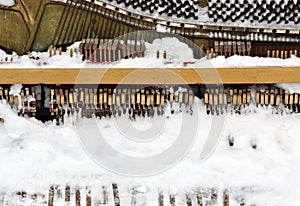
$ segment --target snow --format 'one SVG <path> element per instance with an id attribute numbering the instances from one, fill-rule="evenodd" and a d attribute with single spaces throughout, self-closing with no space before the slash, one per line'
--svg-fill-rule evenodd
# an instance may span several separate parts
<path id="1" fill-rule="evenodd" d="M 294 84 L 277 84 L 278 87 L 281 88 L 285 89 L 288 93 L 300 93 L 300 84 L 296 84 L 296 83 Z"/>
<path id="2" fill-rule="evenodd" d="M 157 32 L 166 33 L 166 32 L 170 32 L 170 29 L 168 27 L 158 24 L 157 23 L 156 30 Z"/>
<path id="3" fill-rule="evenodd" d="M 201 102 L 197 101 L 199 112 L 197 117 L 200 122 L 196 139 L 192 147 L 184 158 L 171 168 L 154 176 L 134 177 L 118 175 L 102 168 L 92 160 L 82 147 L 71 118 L 66 118 L 65 124 L 59 127 L 52 123 L 43 124 L 34 119 L 28 119 L 19 117 L 9 108 L 8 104 L 0 103 L 0 115 L 5 119 L 5 123 L 0 125 L 0 162 L 2 166 L 0 170 L 1 182 L 0 191 L 16 191 L 20 190 L 33 191 L 47 189 L 50 184 L 62 185 L 66 183 L 73 185 L 85 186 L 110 185 L 115 181 L 121 189 L 121 195 L 134 186 L 138 192 L 155 196 L 153 203 L 157 201 L 157 191 L 168 191 L 175 194 L 183 194 L 196 188 L 204 187 L 224 189 L 229 189 L 232 195 L 244 197 L 247 204 L 266 205 L 299 205 L 299 189 L 298 184 L 300 180 L 299 165 L 300 152 L 299 148 L 300 142 L 298 135 L 300 131 L 298 125 L 300 114 L 273 115 L 270 108 L 256 108 L 252 106 L 240 115 L 225 114 L 225 120 L 218 145 L 212 155 L 204 162 L 200 161 L 200 154 L 214 117 L 206 115 L 204 106 Z M 157 148 L 147 143 L 141 148 L 135 144 L 123 143 L 129 141 L 119 131 L 114 119 L 95 120 L 79 119 L 77 124 L 84 127 L 95 121 L 105 136 L 109 144 L 125 153 L 137 156 L 153 153 L 165 148 L 162 144 L 169 145 L 173 143 L 168 140 L 176 134 L 174 130 L 184 114 L 175 114 L 166 120 L 166 126 L 161 136 L 159 136 L 160 144 L 156 144 Z M 235 147 L 229 147 L 227 138 L 229 134 L 235 137 Z M 161 122 L 159 118 L 149 119 L 137 119 L 140 125 L 148 121 Z M 251 147 L 251 143 L 254 139 L 258 146 L 256 150 Z M 127 117 L 120 117 L 128 121 Z M 129 200 L 124 197 L 124 202 Z"/>
<path id="4" fill-rule="evenodd" d="M 287 59 L 257 57 L 239 56 L 237 55 L 226 58 L 223 55 L 209 60 L 205 58 L 198 59 L 194 59 L 192 49 L 186 44 L 182 42 L 176 37 L 166 37 L 161 39 L 156 39 L 151 43 L 146 43 L 146 52 L 144 58 L 124 59 L 118 62 L 97 64 L 82 61 L 82 57 L 79 53 L 75 53 L 72 59 L 69 55 L 71 48 L 79 50 L 80 41 L 75 43 L 66 50 L 61 56 L 57 55 L 50 58 L 48 52 L 33 52 L 29 55 L 18 56 L 14 53 L 11 55 L 5 53 L 4 51 L 0 50 L 0 67 L 3 68 L 130 68 L 134 67 L 137 68 L 212 68 L 232 68 L 236 67 L 240 68 L 249 67 L 300 67 L 300 58 L 293 56 Z M 163 52 L 167 51 L 167 60 L 163 59 Z M 156 52 L 160 51 L 160 59 L 156 59 Z M 3 61 L 8 56 L 8 62 Z M 38 60 L 32 58 L 39 57 Z M 9 62 L 12 57 L 13 61 Z M 195 44 L 194 48 L 198 48 Z"/>
<path id="5" fill-rule="evenodd" d="M 253 21 L 253 23 L 248 20 L 243 21 L 237 20 L 234 22 L 230 21 L 222 22 L 213 22 L 213 18 L 209 18 L 208 13 L 208 7 L 203 8 L 199 7 L 196 16 L 198 16 L 198 20 L 191 18 L 187 19 L 183 18 L 178 18 L 175 14 L 171 17 L 166 15 L 166 13 L 159 15 L 159 11 L 166 9 L 164 8 L 159 8 L 157 12 L 151 13 L 147 10 L 143 12 L 140 7 L 134 9 L 132 6 L 126 7 L 123 3 L 119 4 L 114 0 L 113 1 L 109 0 L 102 0 L 100 1 L 98 0 L 94 2 L 102 6 L 101 2 L 105 2 L 108 6 L 113 8 L 116 7 L 120 8 L 123 10 L 131 12 L 135 14 L 141 15 L 145 17 L 149 17 L 154 18 L 165 21 L 170 21 L 178 23 L 193 24 L 199 25 L 216 26 L 244 27 L 245 28 L 264 28 L 287 29 L 299 29 L 299 25 L 296 24 L 290 21 L 286 24 L 282 22 L 281 23 L 271 22 L 273 23 Z M 280 0 L 275 0 L 278 6 L 281 2 Z M 54 1 L 66 2 L 66 0 L 56 0 Z M 285 3 L 286 4 L 291 0 L 286 0 Z M 250 1 L 252 4 L 257 2 Z M 263 3 L 260 0 L 259 4 Z M 283 4 L 279 6 L 285 6 Z M 227 10 L 227 14 L 230 12 Z M 298 0 L 294 0 L 294 2 L 296 1 Z M 283 15 L 285 14 L 280 14 Z"/>
<path id="6" fill-rule="evenodd" d="M 112 5 L 123 9 L 123 10 L 132 12 L 132 13 L 141 15 L 146 17 L 150 17 L 160 19 L 167 21 L 171 21 L 180 23 L 201 25 L 222 26 L 242 27 L 249 28 L 265 28 L 288 29 L 298 29 L 299 27 L 300 26 L 290 21 L 289 22 L 288 24 L 282 23 L 277 24 L 276 22 L 269 23 L 267 22 L 261 22 L 255 21 L 252 23 L 248 20 L 247 20 L 243 22 L 239 20 L 238 20 L 234 22 L 230 21 L 222 22 L 215 22 L 214 23 L 213 18 L 209 18 L 208 13 L 208 7 L 200 8 L 201 7 L 197 8 L 200 10 L 195 14 L 198 16 L 198 20 L 191 18 L 187 19 L 183 18 L 178 18 L 178 17 L 174 15 L 171 17 L 167 16 L 166 13 L 160 15 L 159 12 L 155 12 L 152 14 L 148 11 L 142 11 L 141 8 L 132 8 L 132 6 L 127 7 L 126 8 L 124 4 L 119 4 L 114 0 L 113 1 L 107 0 L 103 0 L 99 1 L 96 1 L 96 3 L 104 2 L 108 5 Z M 286 4 L 291 0 L 285 0 Z M 227 13 L 229 13 L 229 10 L 227 10 Z"/>
<path id="7" fill-rule="evenodd" d="M 12 85 L 10 88 L 9 95 L 16 95 L 20 94 L 21 90 L 23 86 L 20 84 L 14 84 L 16 85 Z"/>
<path id="8" fill-rule="evenodd" d="M 0 5 L 7 6 L 11 6 L 15 5 L 15 1 L 13 0 L 0 0 Z"/>
<path id="9" fill-rule="evenodd" d="M 228 58 L 223 57 L 225 56 L 219 56 L 215 58 L 210 61 L 213 65 L 216 68 L 225 67 L 223 68 L 232 67 L 242 67 L 240 68 L 247 67 L 272 67 L 270 66 L 276 67 L 280 67 L 278 66 L 285 67 L 295 67 L 300 66 L 300 58 L 294 56 L 288 59 L 270 58 L 256 57 L 240 56 L 236 55 Z M 201 64 L 200 61 L 199 64 Z M 201 67 L 201 65 L 198 66 Z"/>

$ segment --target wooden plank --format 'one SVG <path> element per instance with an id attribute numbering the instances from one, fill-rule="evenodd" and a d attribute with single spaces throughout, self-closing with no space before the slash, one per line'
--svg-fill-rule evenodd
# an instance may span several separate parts
<path id="1" fill-rule="evenodd" d="M 57 68 L 51 69 L 0 69 L 0 84 L 84 84 L 200 84 L 263 84 L 286 83 L 300 83 L 300 67 L 293 67 L 285 68 L 275 67 L 268 67 L 266 68 L 230 68 L 208 69 L 180 69 L 135 69 L 131 68 L 123 69 L 114 68 L 108 69 L 92 69 L 88 68 L 80 69 Z"/>

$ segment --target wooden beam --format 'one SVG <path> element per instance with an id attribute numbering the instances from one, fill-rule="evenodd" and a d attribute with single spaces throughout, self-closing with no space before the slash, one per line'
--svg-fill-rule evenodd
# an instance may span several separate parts
<path id="1" fill-rule="evenodd" d="M 300 67 L 288 67 L 284 68 L 280 67 L 261 67 L 259 68 L 229 68 L 207 69 L 190 69 L 186 68 L 170 69 L 152 68 L 154 69 L 136 69 L 132 68 L 122 69 L 118 68 L 102 69 L 97 68 L 93 69 L 87 68 L 82 69 L 64 68 L 54 68 L 49 69 L 45 68 L 41 69 L 0 69 L 0 84 L 263 84 L 286 83 L 300 83 Z"/>

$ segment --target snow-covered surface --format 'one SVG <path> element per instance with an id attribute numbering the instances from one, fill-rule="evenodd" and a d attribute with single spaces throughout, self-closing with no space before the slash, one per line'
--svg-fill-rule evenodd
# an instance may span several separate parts
<path id="1" fill-rule="evenodd" d="M 82 56 L 78 54 L 74 54 L 73 58 L 69 57 L 70 48 L 79 48 L 79 42 L 77 42 L 66 50 L 61 56 L 57 55 L 50 58 L 48 52 L 33 52 L 29 55 L 19 56 L 15 54 L 9 55 L 0 50 L 0 68 L 133 68 L 131 67 L 140 68 L 185 68 L 183 67 L 192 68 L 218 68 L 241 67 L 266 67 L 270 66 L 277 67 L 300 67 L 300 58 L 294 56 L 288 59 L 268 58 L 240 56 L 234 56 L 227 58 L 223 56 L 219 56 L 210 60 L 206 59 L 205 57 L 201 59 L 194 59 L 192 49 L 174 37 L 168 37 L 161 39 L 157 39 L 152 43 L 146 43 L 146 53 L 144 58 L 125 59 L 118 62 L 101 64 L 96 64 L 89 62 L 82 62 Z M 165 49 L 167 53 L 167 58 L 165 61 L 162 57 Z M 160 52 L 160 59 L 156 59 L 156 53 L 158 49 Z M 4 63 L 5 57 L 8 57 L 8 62 L 12 58 L 13 62 Z M 32 59 L 32 57 L 39 57 L 39 60 Z"/>
<path id="2" fill-rule="evenodd" d="M 118 183 L 119 188 L 129 188 L 133 186 L 139 187 L 156 197 L 158 190 L 175 191 L 184 193 L 198 187 L 217 187 L 221 189 L 229 188 L 232 195 L 242 196 L 248 204 L 288 206 L 299 205 L 300 157 L 299 122 L 300 118 L 298 114 L 282 115 L 271 114 L 271 109 L 250 107 L 247 113 L 240 115 L 234 115 L 226 114 L 220 141 L 213 155 L 204 162 L 199 161 L 201 148 L 209 131 L 213 117 L 205 115 L 205 106 L 197 100 L 197 106 L 199 110 L 199 125 L 197 138 L 187 156 L 171 169 L 153 176 L 138 178 L 120 176 L 105 170 L 92 161 L 82 148 L 71 118 L 67 118 L 65 125 L 58 127 L 53 123 L 43 124 L 34 119 L 28 119 L 19 117 L 11 110 L 7 104 L 0 103 L 0 115 L 5 119 L 5 123 L 0 125 L 0 174 L 1 178 L 0 191 L 17 191 L 23 189 L 29 192 L 38 190 L 47 189 L 50 184 L 62 185 L 67 182 L 71 185 L 92 186 L 107 184 L 114 182 Z M 99 127 L 104 134 L 108 134 L 107 141 L 115 148 L 125 153 L 135 155 L 156 152 L 170 143 L 169 139 L 173 136 L 175 126 L 181 118 L 181 114 L 175 114 L 168 119 L 163 134 L 158 137 L 162 143 L 154 147 L 149 143 L 147 150 L 127 144 L 125 139 L 116 127 L 112 119 L 96 120 Z M 146 118 L 137 120 L 134 126 L 147 125 L 149 121 L 159 121 L 158 117 L 151 120 Z M 230 133 L 235 139 L 235 147 L 229 147 L 227 137 Z M 83 126 L 95 120 L 79 119 L 77 123 Z M 254 140 L 257 144 L 257 149 L 252 149 L 251 144 Z"/>
<path id="3" fill-rule="evenodd" d="M 294 57 L 288 59 L 270 58 L 256 57 L 238 56 L 237 55 L 227 58 L 223 57 L 225 56 L 219 56 L 209 61 L 213 66 L 213 67 L 217 68 L 224 67 L 224 68 L 231 67 L 266 67 L 270 66 L 277 67 L 290 67 L 288 66 L 295 67 L 299 67 L 300 65 L 300 58 L 294 56 Z M 194 66 L 197 67 L 199 63 L 199 68 L 201 68 L 201 61 Z M 203 63 L 207 62 L 207 60 L 203 60 Z"/>
<path id="4" fill-rule="evenodd" d="M 0 5 L 7 6 L 11 6 L 15 5 L 15 1 L 13 0 L 0 0 Z"/>
<path id="5" fill-rule="evenodd" d="M 124 4 L 119 4 L 114 0 L 112 2 L 108 0 L 101 0 L 101 2 L 104 2 L 108 4 L 112 4 L 117 7 L 121 7 L 122 9 L 130 11 L 130 12 L 145 16 L 153 17 L 154 18 L 163 19 L 169 21 L 180 22 L 185 23 L 200 24 L 215 25 L 220 26 L 218 25 L 227 26 L 244 27 L 248 28 L 250 27 L 257 28 L 261 28 L 292 29 L 299 29 L 299 25 L 297 25 L 291 22 L 287 24 L 282 23 L 278 24 L 276 22 L 274 23 L 261 22 L 256 21 L 252 23 L 250 21 L 240 22 L 242 21 L 231 22 L 233 21 L 221 22 L 214 22 L 212 18 L 209 18 L 208 13 L 208 7 L 200 8 L 199 6 L 199 10 L 197 14 L 198 18 L 198 20 L 196 20 L 192 18 L 187 19 L 183 18 L 179 18 L 175 16 L 170 17 L 165 14 L 161 14 L 161 15 L 157 12 L 151 13 L 147 11 L 143 11 L 139 8 L 134 9 L 132 6 L 127 7 L 126 8 Z"/>
<path id="6" fill-rule="evenodd" d="M 294 84 L 277 84 L 277 86 L 286 90 L 287 92 L 292 93 L 300 93 L 300 84 L 296 84 L 296 83 Z"/>
<path id="7" fill-rule="evenodd" d="M 253 28 L 264 28 L 287 29 L 299 29 L 299 25 L 298 25 L 291 22 L 287 23 L 289 24 L 272 22 L 273 23 L 253 21 L 255 22 L 251 23 L 251 22 L 247 20 L 243 22 L 242 21 L 238 21 L 232 22 L 233 21 L 221 22 L 214 22 L 212 18 L 209 18 L 208 13 L 208 7 L 204 7 L 204 8 L 199 7 L 198 12 L 195 14 L 198 16 L 198 20 L 191 18 L 187 19 L 183 18 L 179 18 L 173 15 L 172 17 L 165 15 L 167 14 L 161 14 L 160 16 L 159 12 L 150 13 L 148 10 L 144 11 L 141 10 L 141 8 L 133 8 L 132 6 L 126 7 L 123 3 L 119 4 L 115 0 L 111 1 L 107 0 L 103 0 L 99 1 L 99 0 L 95 2 L 97 3 L 104 2 L 110 5 L 121 8 L 124 10 L 129 11 L 135 14 L 137 14 L 148 17 L 156 18 L 168 21 L 180 22 L 184 23 L 212 25 L 217 26 L 227 26 Z M 66 0 L 53 0 L 56 1 L 66 2 Z M 285 0 L 285 4 L 286 4 L 291 0 Z M 296 4 L 298 0 L 294 0 L 295 4 Z M 277 5 L 279 2 L 279 0 L 276 0 Z M 261 4 L 262 1 L 257 1 Z M 222 1 L 223 4 L 226 1 Z M 230 12 L 229 10 L 226 12 Z M 175 4 L 177 4 L 176 1 Z M 243 2 L 240 3 L 243 4 Z M 285 14 L 280 14 L 283 15 Z"/>

